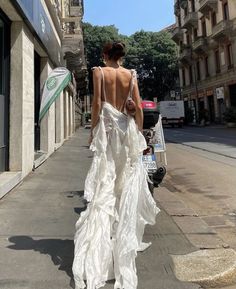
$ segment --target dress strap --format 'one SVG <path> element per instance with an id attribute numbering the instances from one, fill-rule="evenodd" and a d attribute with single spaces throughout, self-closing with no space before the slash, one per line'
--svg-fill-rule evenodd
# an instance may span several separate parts
<path id="1" fill-rule="evenodd" d="M 99 65 L 100 72 L 101 70 L 102 80 L 103 94 L 104 100 L 106 103 L 106 98 L 105 83 L 105 78 L 104 73 L 101 67 Z"/>
<path id="2" fill-rule="evenodd" d="M 134 84 L 136 77 L 137 74 L 136 71 L 137 70 L 131 69 L 131 75 L 130 88 L 129 97 L 133 98 L 132 97 L 133 93 Z"/>

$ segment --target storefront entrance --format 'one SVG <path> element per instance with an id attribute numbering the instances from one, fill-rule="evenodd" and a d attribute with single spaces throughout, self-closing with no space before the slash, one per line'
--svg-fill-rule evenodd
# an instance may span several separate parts
<path id="1" fill-rule="evenodd" d="M 208 96 L 208 102 L 209 114 L 209 118 L 211 119 L 209 119 L 211 123 L 214 122 L 215 122 L 215 114 L 214 101 L 214 97 L 215 96 L 212 95 Z"/>
<path id="2" fill-rule="evenodd" d="M 236 84 L 234 85 L 229 86 L 230 96 L 230 100 L 231 106 L 232 106 L 236 107 Z"/>
<path id="3" fill-rule="evenodd" d="M 39 120 L 40 102 L 40 57 L 35 51 L 34 56 L 34 89 L 35 89 L 34 93 L 34 97 L 35 109 L 34 108 L 35 114 L 34 120 L 35 126 L 35 133 L 34 131 L 35 139 L 35 146 L 34 148 L 36 152 L 40 150 L 40 127 Z"/>
<path id="4" fill-rule="evenodd" d="M 10 31 L 9 26 L 10 28 L 10 23 L 0 10 L 0 173 L 4 171 L 8 170 L 8 166 L 9 134 L 9 69 L 10 63 L 9 59 L 10 51 L 10 42 L 9 38 Z"/>

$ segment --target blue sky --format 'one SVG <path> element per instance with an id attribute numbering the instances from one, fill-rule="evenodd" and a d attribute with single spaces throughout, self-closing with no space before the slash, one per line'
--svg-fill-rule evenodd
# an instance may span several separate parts
<path id="1" fill-rule="evenodd" d="M 120 34 L 130 35 L 137 31 L 139 31 L 142 29 L 146 31 L 158 31 L 169 25 L 173 24 L 175 21 L 173 9 L 174 4 L 174 0 L 117 0 L 119 1 L 111 0 L 84 0 L 85 9 L 85 13 L 83 21 L 88 22 L 94 25 L 110 25 L 114 24 L 119 30 Z"/>

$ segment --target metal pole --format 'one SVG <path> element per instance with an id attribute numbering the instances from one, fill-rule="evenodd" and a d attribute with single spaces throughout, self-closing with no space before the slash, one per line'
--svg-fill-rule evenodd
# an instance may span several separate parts
<path id="1" fill-rule="evenodd" d="M 195 85 L 196 97 L 197 98 L 196 101 L 196 122 L 198 118 L 198 109 L 197 111 L 198 106 L 199 94 L 197 81 L 196 70 L 196 63 L 193 57 L 193 53 L 192 46 L 191 47 L 191 59 L 193 64 L 194 80 Z"/>

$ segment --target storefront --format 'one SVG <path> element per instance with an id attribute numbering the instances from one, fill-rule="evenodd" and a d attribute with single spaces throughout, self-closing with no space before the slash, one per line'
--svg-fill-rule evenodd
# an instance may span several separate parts
<path id="1" fill-rule="evenodd" d="M 8 170 L 9 141 L 9 82 L 9 67 L 10 41 L 9 36 L 10 32 L 10 21 L 6 17 L 0 9 L 0 173 L 4 171 Z"/>
<path id="2" fill-rule="evenodd" d="M 230 105 L 236 107 L 236 84 L 232 85 L 229 86 L 230 100 Z"/>

